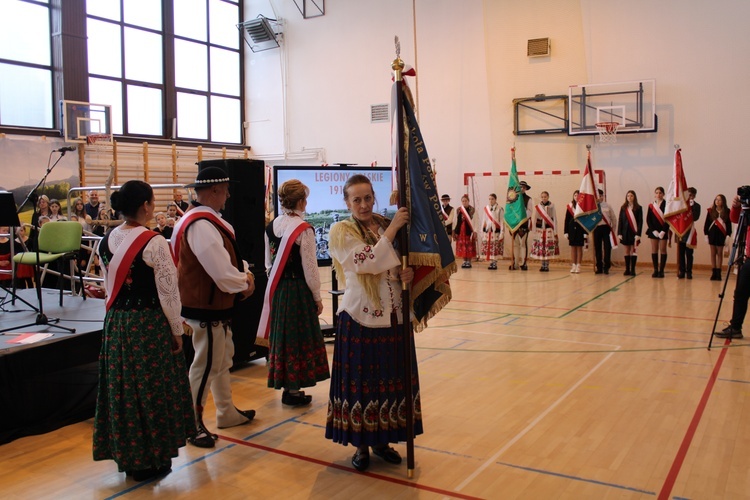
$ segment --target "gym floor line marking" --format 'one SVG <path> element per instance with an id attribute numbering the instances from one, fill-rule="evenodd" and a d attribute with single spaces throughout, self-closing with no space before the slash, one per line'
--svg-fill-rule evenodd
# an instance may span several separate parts
<path id="1" fill-rule="evenodd" d="M 491 465 L 497 462 L 499 457 L 519 441 L 560 404 L 564 401 L 576 390 L 605 363 L 615 354 L 610 353 L 602 359 L 553 403 L 529 423 L 529 425 L 518 433 L 499 450 L 479 467 L 454 489 L 460 491 Z"/>
<path id="2" fill-rule="evenodd" d="M 679 474 L 701 419 L 718 376 L 721 367 L 728 351 L 727 348 L 732 340 L 727 339 L 720 353 L 710 377 L 709 378 L 701 398 L 697 406 L 693 416 L 667 476 L 658 497 L 659 500 L 667 500 L 672 491 L 677 478 Z"/>
<path id="3" fill-rule="evenodd" d="M 455 498 L 471 499 L 471 500 L 480 498 L 422 484 L 409 480 L 396 478 L 371 472 L 357 472 L 351 467 L 344 466 L 333 462 L 329 462 L 266 446 L 253 443 L 230 437 L 220 436 L 223 439 L 234 443 L 237 445 L 249 447 L 312 463 L 325 467 L 358 474 L 375 479 L 413 488 Z"/>
<path id="4" fill-rule="evenodd" d="M 553 476 L 576 481 L 619 489 L 655 496 L 655 492 L 618 484 L 605 482 L 598 480 L 582 478 L 577 476 L 539 469 L 502 462 L 497 462 L 497 464 L 530 472 L 535 472 L 544 475 Z"/>

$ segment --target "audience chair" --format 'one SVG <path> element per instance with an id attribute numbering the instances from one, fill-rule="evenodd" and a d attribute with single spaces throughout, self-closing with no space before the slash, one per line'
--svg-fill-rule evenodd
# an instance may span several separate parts
<path id="1" fill-rule="evenodd" d="M 35 266 L 35 283 L 38 296 L 41 302 L 41 287 L 40 268 L 59 260 L 63 262 L 67 261 L 69 265 L 71 281 L 74 273 L 73 269 L 77 254 L 81 246 L 82 236 L 82 226 L 76 221 L 55 221 L 46 223 L 40 228 L 37 243 L 38 251 L 28 251 L 17 254 L 12 258 L 16 264 L 26 264 Z M 63 306 L 63 290 L 64 274 L 61 267 L 59 279 L 60 300 L 60 306 Z M 75 266 L 83 298 L 85 300 L 87 296 L 84 292 L 82 275 L 79 267 Z"/>

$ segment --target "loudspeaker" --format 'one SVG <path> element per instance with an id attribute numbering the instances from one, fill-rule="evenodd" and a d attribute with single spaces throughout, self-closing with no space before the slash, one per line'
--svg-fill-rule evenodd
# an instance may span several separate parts
<path id="1" fill-rule="evenodd" d="M 265 227 L 265 184 L 265 163 L 260 160 L 236 159 L 204 160 L 198 163 L 199 171 L 208 167 L 219 167 L 226 171 L 230 179 L 237 182 L 230 183 L 230 197 L 222 213 L 224 218 L 234 227 L 238 245 L 243 259 L 247 261 L 254 273 L 263 271 L 265 266 L 265 252 L 263 234 Z"/>
<path id="2" fill-rule="evenodd" d="M 251 271 L 255 274 L 256 289 L 252 296 L 240 303 L 232 320 L 235 350 L 233 361 L 236 368 L 248 362 L 268 355 L 267 348 L 254 345 L 257 329 L 260 319 L 267 280 L 265 273 L 265 246 L 264 241 L 265 219 L 265 165 L 263 161 L 243 159 L 219 159 L 198 162 L 199 170 L 209 167 L 220 167 L 226 172 L 231 180 L 236 182 L 230 183 L 230 197 L 222 212 L 224 219 L 233 226 L 242 259 L 248 262 Z"/>

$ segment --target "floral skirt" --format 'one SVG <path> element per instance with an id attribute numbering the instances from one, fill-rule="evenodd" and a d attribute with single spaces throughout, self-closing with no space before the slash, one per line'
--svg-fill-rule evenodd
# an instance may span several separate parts
<path id="1" fill-rule="evenodd" d="M 93 460 L 115 460 L 120 471 L 133 471 L 168 466 L 180 447 L 185 446 L 187 438 L 196 434 L 194 413 L 184 354 L 171 352 L 171 329 L 161 307 L 141 310 L 126 310 L 112 309 L 106 313 L 104 324 L 104 337 L 99 359 L 99 381 L 94 425 L 93 448 Z"/>
<path id="2" fill-rule="evenodd" d="M 492 234 L 492 238 L 490 242 L 488 233 L 484 233 L 484 237 L 482 241 L 482 245 L 481 256 L 485 258 L 497 260 L 502 257 L 504 249 L 504 240 L 498 238 L 498 233 Z"/>
<path id="3" fill-rule="evenodd" d="M 476 248 L 476 244 L 474 239 L 472 239 L 471 235 L 467 235 L 459 233 L 456 240 L 456 255 L 457 257 L 469 259 L 477 257 Z"/>
<path id="4" fill-rule="evenodd" d="M 268 387 L 279 389 L 297 390 L 301 388 L 314 386 L 319 381 L 330 378 L 327 353 L 318 318 L 316 304 L 304 278 L 297 279 L 281 279 L 273 297 L 269 341 Z"/>
<path id="5" fill-rule="evenodd" d="M 406 418 L 406 401 L 404 388 L 406 381 L 403 359 L 403 332 L 401 327 L 369 328 L 358 324 L 345 311 L 339 315 L 335 344 L 325 436 L 333 441 L 344 445 L 371 446 L 405 441 L 407 437 Z M 412 342 L 410 349 L 412 368 L 410 380 L 413 395 L 414 435 L 423 434 L 420 392 L 415 348 Z"/>
<path id="6" fill-rule="evenodd" d="M 530 258 L 546 260 L 559 255 L 559 248 L 557 239 L 551 229 L 535 229 L 534 238 L 530 254 Z"/>

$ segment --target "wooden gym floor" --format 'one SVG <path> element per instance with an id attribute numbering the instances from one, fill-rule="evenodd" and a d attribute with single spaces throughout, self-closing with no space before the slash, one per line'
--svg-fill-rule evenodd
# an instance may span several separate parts
<path id="1" fill-rule="evenodd" d="M 737 499 L 750 497 L 750 356 L 746 339 L 730 343 L 715 338 L 711 351 L 707 349 L 723 283 L 709 281 L 709 270 L 697 270 L 693 280 L 677 280 L 672 268 L 664 279 L 651 279 L 649 267 L 640 267 L 638 277 L 623 277 L 621 268 L 613 268 L 611 275 L 595 275 L 589 264 L 580 275 L 571 275 L 567 263 L 552 264 L 550 273 L 540 273 L 535 262 L 527 272 L 507 270 L 507 261 L 500 261 L 499 271 L 488 271 L 484 262 L 460 271 L 452 278 L 453 300 L 417 338 L 425 433 L 416 439 L 416 467 L 413 480 L 406 477 L 406 465 L 390 466 L 374 456 L 366 473 L 355 472 L 349 462 L 354 449 L 334 444 L 324 438 L 328 381 L 306 391 L 314 396 L 312 405 L 304 410 L 281 407 L 280 392 L 266 388 L 265 366 L 259 361 L 231 374 L 236 405 L 257 410 L 257 418 L 249 425 L 223 430 L 214 450 L 183 447 L 168 477 L 141 484 L 116 471 L 115 463 L 91 460 L 92 419 L 43 435 L 23 438 L 0 447 L 0 486 L 3 498 L 294 498 L 410 498 L 597 499 L 624 498 Z M 730 280 L 718 327 L 723 328 L 730 315 L 734 282 Z M 207 424 L 213 429 L 213 407 L 209 407 Z M 331 320 L 330 302 L 322 317 Z M 322 269 L 324 283 L 331 277 Z M 405 456 L 404 444 L 395 446 Z"/>

